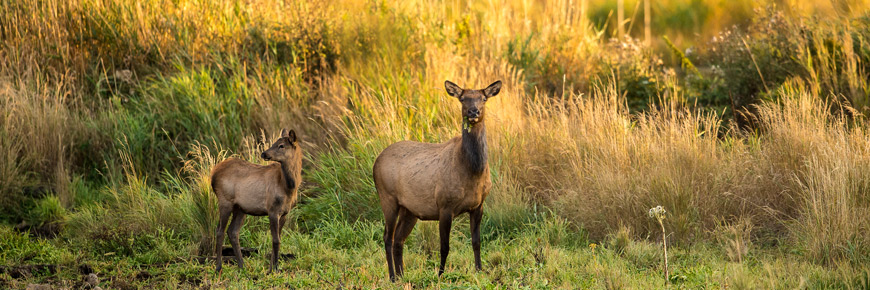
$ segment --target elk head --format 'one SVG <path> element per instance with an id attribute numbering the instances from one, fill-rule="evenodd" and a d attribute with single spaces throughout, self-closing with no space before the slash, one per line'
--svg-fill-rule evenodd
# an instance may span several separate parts
<path id="1" fill-rule="evenodd" d="M 282 129 L 281 137 L 271 145 L 271 147 L 262 153 L 261 156 L 265 161 L 289 162 L 295 159 L 296 155 L 302 153 L 298 143 L 295 131 L 290 129 L 289 133 L 286 129 Z"/>
<path id="2" fill-rule="evenodd" d="M 454 83 L 445 80 L 445 88 L 448 94 L 456 98 L 461 102 L 462 106 L 463 127 L 471 127 L 478 123 L 483 122 L 485 115 L 485 104 L 488 99 L 495 96 L 499 93 L 501 86 L 501 81 L 496 81 L 484 89 L 480 90 L 475 90 L 463 89 Z"/>

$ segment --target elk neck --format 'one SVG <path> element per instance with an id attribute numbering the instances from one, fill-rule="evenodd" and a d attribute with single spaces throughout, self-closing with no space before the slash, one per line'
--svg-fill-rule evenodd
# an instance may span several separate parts
<path id="1" fill-rule="evenodd" d="M 478 175 L 483 173 L 487 166 L 487 153 L 486 130 L 484 120 L 482 120 L 472 126 L 464 121 L 463 126 L 461 140 L 461 148 L 460 155 L 468 170 L 474 175 Z"/>
<path id="2" fill-rule="evenodd" d="M 296 181 L 293 177 L 292 170 L 295 169 L 295 164 L 290 164 L 290 162 L 283 161 L 279 161 L 281 171 L 284 182 L 288 192 L 293 190 L 296 186 Z"/>

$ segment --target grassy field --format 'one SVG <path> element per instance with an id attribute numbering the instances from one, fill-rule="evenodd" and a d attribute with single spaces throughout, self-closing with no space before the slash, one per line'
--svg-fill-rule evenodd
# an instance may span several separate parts
<path id="1" fill-rule="evenodd" d="M 0 164 L 0 288 L 24 289 L 30 284 L 48 284 L 55 288 L 85 288 L 88 274 L 95 273 L 102 289 L 169 288 L 513 288 L 870 289 L 870 127 L 870 2 L 858 0 L 817 4 L 798 1 L 656 1 L 652 8 L 652 46 L 644 46 L 641 2 L 626 0 L 627 38 L 615 37 L 614 1 L 329 1 L 263 0 L 243 1 L 14 0 L 0 2 Z M 482 227 L 483 272 L 474 272 L 467 215 L 456 219 L 446 274 L 438 278 L 438 224 L 421 221 L 406 242 L 406 277 L 390 284 L 382 247 L 383 219 L 371 176 L 373 160 L 387 145 L 403 139 L 438 143 L 460 134 L 459 103 L 444 93 L 444 79 L 475 89 L 502 79 L 502 92 L 488 102 L 488 139 L 493 188 L 485 203 Z M 228 264 L 221 275 L 214 272 L 213 252 L 217 210 L 208 175 L 213 165 L 231 155 L 264 165 L 258 154 L 277 137 L 281 128 L 296 129 L 305 153 L 300 201 L 282 235 L 280 273 L 267 273 L 270 237 L 266 218 L 248 218 L 241 232 L 241 245 L 252 250 L 244 270 Z M 661 226 L 647 211 L 663 205 L 670 277 L 665 277 Z"/>

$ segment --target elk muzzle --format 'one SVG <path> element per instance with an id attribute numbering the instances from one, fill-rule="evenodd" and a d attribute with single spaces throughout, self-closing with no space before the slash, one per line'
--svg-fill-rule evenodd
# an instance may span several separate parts
<path id="1" fill-rule="evenodd" d="M 481 113 L 479 109 L 475 108 L 470 108 L 472 109 L 469 109 L 466 115 L 466 117 L 469 123 L 472 124 L 479 122 Z"/>

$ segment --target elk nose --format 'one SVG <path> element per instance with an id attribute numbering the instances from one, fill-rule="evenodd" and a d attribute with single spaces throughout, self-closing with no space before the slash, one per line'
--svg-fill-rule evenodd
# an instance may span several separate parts
<path id="1" fill-rule="evenodd" d="M 267 156 L 265 152 L 264 152 L 262 153 L 261 154 L 261 158 L 265 160 L 268 160 Z"/>
<path id="2" fill-rule="evenodd" d="M 480 114 L 480 110 L 476 108 L 471 108 L 473 109 L 469 109 L 468 114 L 469 117 L 474 118 L 479 116 Z"/>

